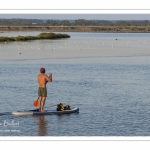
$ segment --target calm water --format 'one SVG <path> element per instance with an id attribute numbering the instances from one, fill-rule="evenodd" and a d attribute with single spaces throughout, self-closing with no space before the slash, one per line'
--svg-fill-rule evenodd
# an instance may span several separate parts
<path id="1" fill-rule="evenodd" d="M 0 129 L 0 136 L 150 136 L 150 69 L 150 34 L 108 33 L 68 33 L 72 37 L 68 39 L 54 40 L 39 40 L 37 41 L 0 43 Z M 37 76 L 41 67 L 45 67 L 47 71 L 46 73 L 53 72 L 53 82 L 47 85 L 48 95 L 45 106 L 45 109 L 55 109 L 57 104 L 60 103 L 68 104 L 73 107 L 79 107 L 80 112 L 78 113 L 67 115 L 24 116 L 15 116 L 11 115 L 11 111 L 35 109 L 32 104 L 37 97 L 37 91 L 38 87 L 37 80 Z M 37 35 L 41 32 L 5 32 L 0 34 L 0 36 Z"/>

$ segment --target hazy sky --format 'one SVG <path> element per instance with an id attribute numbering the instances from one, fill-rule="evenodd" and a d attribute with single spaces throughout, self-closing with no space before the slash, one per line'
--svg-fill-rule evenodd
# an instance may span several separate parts
<path id="1" fill-rule="evenodd" d="M 75 20 L 79 19 L 94 20 L 150 20 L 150 14 L 0 14 L 0 18 L 8 19 L 9 18 L 15 18 L 32 19 L 61 19 L 59 20 L 63 19 L 70 20 L 77 19 Z"/>

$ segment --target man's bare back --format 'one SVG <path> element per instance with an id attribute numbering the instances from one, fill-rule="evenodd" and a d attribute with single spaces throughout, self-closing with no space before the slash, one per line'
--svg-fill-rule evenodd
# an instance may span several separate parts
<path id="1" fill-rule="evenodd" d="M 43 73 L 42 73 L 38 75 L 38 79 L 39 87 L 46 87 L 46 85 L 47 81 L 52 82 L 52 77 L 51 79 L 52 73 L 50 73 L 50 77 L 49 77 Z"/>

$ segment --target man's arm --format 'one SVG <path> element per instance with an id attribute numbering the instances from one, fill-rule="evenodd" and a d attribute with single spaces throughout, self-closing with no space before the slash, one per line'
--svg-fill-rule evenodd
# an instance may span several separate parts
<path id="1" fill-rule="evenodd" d="M 47 80 L 48 82 L 52 82 L 52 74 L 51 72 L 49 78 L 47 75 Z"/>

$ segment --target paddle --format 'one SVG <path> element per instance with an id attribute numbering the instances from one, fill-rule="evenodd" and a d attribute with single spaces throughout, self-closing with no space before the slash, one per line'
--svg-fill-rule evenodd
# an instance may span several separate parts
<path id="1" fill-rule="evenodd" d="M 34 103 L 33 101 L 33 106 L 37 107 L 38 105 L 38 100 L 39 96 L 36 101 L 35 99 Z"/>

